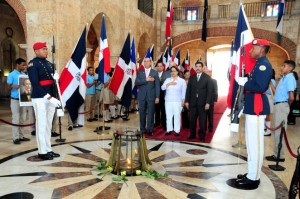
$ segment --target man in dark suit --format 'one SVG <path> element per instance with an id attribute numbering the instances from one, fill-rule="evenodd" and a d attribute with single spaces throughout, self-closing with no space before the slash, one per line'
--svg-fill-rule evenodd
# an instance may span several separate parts
<path id="1" fill-rule="evenodd" d="M 148 133 L 149 135 L 153 135 L 154 117 L 155 104 L 159 104 L 160 90 L 160 84 L 158 75 L 157 71 L 151 69 L 151 62 L 150 58 L 145 58 L 144 63 L 144 65 L 145 69 L 139 71 L 137 75 L 137 77 L 135 81 L 135 85 L 138 86 L 139 90 L 137 98 L 138 100 L 139 106 L 140 128 L 141 133 Z M 146 114 L 147 116 L 147 129 L 146 126 Z"/>
<path id="2" fill-rule="evenodd" d="M 155 104 L 155 126 L 160 126 L 160 124 L 165 131 L 166 129 L 166 120 L 165 105 L 165 101 L 164 99 L 165 95 L 165 91 L 162 90 L 161 87 L 166 79 L 167 78 L 171 76 L 170 72 L 168 71 L 164 72 L 164 67 L 162 61 L 158 61 L 157 63 L 156 70 L 158 73 L 159 78 L 160 82 L 160 96 L 159 103 L 157 104 Z"/>
<path id="3" fill-rule="evenodd" d="M 211 83 L 213 85 L 213 89 L 212 93 L 210 106 L 208 111 L 207 112 L 206 123 L 205 121 L 206 126 L 205 127 L 208 125 L 208 131 L 211 132 L 213 131 L 214 125 L 213 123 L 214 107 L 218 100 L 218 88 L 217 81 L 215 79 L 211 78 Z M 206 70 L 206 74 L 207 74 L 211 77 L 212 75 L 212 71 L 210 70 Z M 205 129 L 206 130 L 207 128 Z"/>
<path id="4" fill-rule="evenodd" d="M 185 105 L 190 111 L 190 135 L 188 139 L 196 139 L 196 122 L 199 115 L 199 124 L 200 128 L 198 132 L 199 133 L 200 141 L 204 141 L 206 133 L 205 132 L 205 123 L 206 111 L 209 109 L 211 100 L 212 92 L 212 87 L 211 80 L 209 76 L 203 72 L 203 64 L 201 61 L 197 61 L 194 68 L 197 74 L 191 76 L 188 82 L 185 100 Z"/>

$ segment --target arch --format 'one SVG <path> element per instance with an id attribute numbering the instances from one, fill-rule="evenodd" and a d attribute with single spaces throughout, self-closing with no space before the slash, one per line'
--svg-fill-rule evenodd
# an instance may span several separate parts
<path id="1" fill-rule="evenodd" d="M 88 31 L 87 40 L 88 41 L 87 46 L 88 47 L 93 49 L 90 53 L 91 63 L 90 64 L 96 68 L 98 65 L 99 59 L 98 54 L 99 56 L 99 40 L 101 31 L 102 19 L 103 14 L 105 17 L 106 32 L 108 40 L 108 44 L 110 44 L 110 41 L 114 41 L 113 29 L 113 25 L 107 14 L 101 12 L 97 14 L 92 21 L 90 27 Z M 111 61 L 113 56 L 112 54 L 112 50 L 113 46 L 111 45 L 109 45 L 110 50 L 111 54 Z"/>
<path id="2" fill-rule="evenodd" d="M 27 37 L 27 33 L 26 16 L 26 12 L 25 8 L 21 2 L 20 0 L 6 0 L 7 4 L 9 4 L 13 9 L 16 13 L 22 25 L 25 36 L 25 41 Z"/>
<path id="3" fill-rule="evenodd" d="M 3 59 L 3 66 L 0 67 L 0 69 L 3 69 L 3 73 L 11 72 L 13 70 L 15 59 L 19 57 L 19 48 L 17 43 L 11 38 L 7 38 L 3 40 L 2 40 L 0 44 L 1 55 L 2 55 L 1 59 Z M 8 60 L 4 59 L 5 54 L 3 48 L 6 46 L 4 45 L 9 45 L 7 44 L 12 45 L 12 51 L 10 56 L 9 54 L 11 60 L 10 59 L 11 63 L 7 67 L 4 62 Z M 6 70 L 9 69 L 9 71 Z M 5 65 L 6 67 L 4 68 Z"/>
<path id="4" fill-rule="evenodd" d="M 139 52 L 139 58 L 141 58 L 141 61 L 142 59 L 146 53 L 148 48 L 150 47 L 151 43 L 151 39 L 148 33 L 144 33 L 140 36 L 138 45 L 137 49 L 138 54 Z"/>
<path id="5" fill-rule="evenodd" d="M 277 40 L 277 34 L 274 32 L 269 31 L 255 28 L 252 28 L 252 30 L 254 37 L 265 39 L 269 40 L 271 43 L 278 47 L 287 52 L 289 59 L 295 60 L 296 56 L 296 50 L 297 46 L 293 41 L 288 38 L 284 36 L 282 38 L 280 44 Z M 202 29 L 197 29 L 199 30 L 190 31 L 176 36 L 172 38 L 173 46 L 175 47 L 183 43 L 184 43 L 195 40 L 200 40 Z M 235 35 L 236 29 L 236 27 L 211 27 L 213 28 L 208 28 L 207 31 L 208 40 L 215 37 L 223 37 L 230 36 L 232 39 Z M 165 45 L 161 48 L 164 49 Z"/>

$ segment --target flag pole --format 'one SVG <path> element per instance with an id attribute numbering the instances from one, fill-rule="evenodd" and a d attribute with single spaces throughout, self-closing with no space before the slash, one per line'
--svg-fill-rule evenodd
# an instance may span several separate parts
<path id="1" fill-rule="evenodd" d="M 235 101 L 234 108 L 235 109 L 237 108 L 242 110 L 237 110 L 242 112 L 244 108 L 244 99 L 243 92 L 244 94 L 244 88 L 243 86 L 239 86 L 237 97 Z M 246 65 L 245 52 L 246 54 L 245 49 L 244 39 L 244 35 L 242 32 L 241 47 L 241 52 L 243 56 L 242 63 L 242 72 L 241 77 L 244 77 L 245 75 L 245 67 Z M 242 143 L 242 133 L 240 129 L 239 127 L 238 132 L 239 136 L 238 137 L 238 143 L 231 146 L 234 148 L 238 148 L 245 149 L 246 147 L 247 146 Z M 242 105 L 243 107 L 239 107 L 240 103 L 240 100 L 239 102 L 241 95 L 243 99 Z M 237 111 L 235 110 L 234 109 L 233 114 Z M 233 124 L 234 117 L 233 120 L 231 121 Z M 241 113 L 238 114 L 240 115 Z M 241 116 L 237 116 L 239 117 Z M 238 122 L 239 124 L 239 121 Z"/>
<path id="2" fill-rule="evenodd" d="M 59 138 L 54 141 L 59 142 L 65 142 L 66 139 L 62 139 L 61 122 L 61 117 L 64 116 L 64 109 L 63 104 L 61 100 L 62 99 L 61 96 L 60 88 L 58 83 L 59 80 L 54 78 L 55 86 L 54 86 L 56 91 L 55 94 L 56 96 L 54 97 L 58 98 L 61 103 L 61 107 L 56 108 L 56 116 L 53 117 L 58 117 L 59 125 Z M 54 77 L 56 73 L 58 75 L 57 73 L 55 61 L 54 57 L 55 53 L 55 43 L 54 34 L 53 37 L 53 43 L 51 51 L 52 51 L 52 57 L 53 71 L 53 75 Z"/>

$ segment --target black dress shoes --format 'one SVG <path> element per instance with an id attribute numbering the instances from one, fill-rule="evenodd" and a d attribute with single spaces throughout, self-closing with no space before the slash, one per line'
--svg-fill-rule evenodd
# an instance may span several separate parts
<path id="1" fill-rule="evenodd" d="M 190 139 L 195 139 L 196 137 L 191 135 L 187 138 Z"/>
<path id="2" fill-rule="evenodd" d="M 68 131 L 72 131 L 73 127 L 71 126 L 69 126 L 68 129 Z"/>
<path id="3" fill-rule="evenodd" d="M 153 136 L 153 132 L 151 131 L 149 131 L 148 134 L 149 136 Z"/>
<path id="4" fill-rule="evenodd" d="M 18 139 L 21 141 L 30 141 L 30 139 L 25 137 Z"/>
<path id="5" fill-rule="evenodd" d="M 118 116 L 114 116 L 113 118 L 113 116 L 110 118 L 114 119 L 118 119 L 120 117 Z"/>
<path id="6" fill-rule="evenodd" d="M 54 157 L 52 158 L 60 157 L 60 154 L 56 153 L 52 151 L 47 153 L 48 155 Z"/>
<path id="7" fill-rule="evenodd" d="M 78 128 L 83 127 L 83 125 L 79 125 L 81 124 L 77 125 L 73 125 L 73 128 Z"/>
<path id="8" fill-rule="evenodd" d="M 98 118 L 94 118 L 96 117 L 92 118 L 92 121 L 98 121 Z"/>
<path id="9" fill-rule="evenodd" d="M 13 140 L 13 143 L 16 144 L 20 144 L 20 142 L 21 144 L 20 139 L 17 139 Z"/>
<path id="10" fill-rule="evenodd" d="M 171 132 L 166 132 L 165 135 L 167 136 L 171 135 Z"/>
<path id="11" fill-rule="evenodd" d="M 260 180 L 251 180 L 246 177 L 245 177 L 241 179 L 237 179 L 236 182 L 236 188 L 239 189 L 248 190 L 252 190 L 258 188 L 259 184 L 260 184 Z"/>
<path id="12" fill-rule="evenodd" d="M 52 132 L 51 135 L 51 137 L 57 137 L 61 134 L 55 133 L 57 132 Z"/>
<path id="13" fill-rule="evenodd" d="M 176 138 L 177 137 L 181 135 L 179 133 L 175 133 Z"/>
<path id="14" fill-rule="evenodd" d="M 38 154 L 38 158 L 44 160 L 53 160 L 53 157 L 47 153 L 48 154 Z"/>
<path id="15" fill-rule="evenodd" d="M 271 156 L 266 156 L 266 160 L 271 161 L 278 162 L 276 161 L 280 162 L 284 162 L 285 160 L 285 158 L 279 159 L 278 159 L 273 155 Z"/>
<path id="16" fill-rule="evenodd" d="M 32 131 L 31 134 L 31 135 L 35 136 L 36 135 L 36 131 Z"/>
<path id="17" fill-rule="evenodd" d="M 243 174 L 239 174 L 237 175 L 237 179 L 242 179 L 247 176 L 247 173 Z"/>
<path id="18" fill-rule="evenodd" d="M 96 118 L 100 117 L 98 118 L 100 118 L 104 117 L 100 114 L 101 115 L 96 114 L 93 116 Z"/>

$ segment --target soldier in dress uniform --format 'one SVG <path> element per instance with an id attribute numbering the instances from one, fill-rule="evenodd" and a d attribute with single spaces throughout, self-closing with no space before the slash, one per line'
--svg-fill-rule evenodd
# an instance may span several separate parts
<path id="1" fill-rule="evenodd" d="M 62 106 L 61 105 L 60 101 L 54 97 L 55 93 L 55 84 L 54 80 L 59 78 L 58 73 L 54 74 L 54 70 L 53 66 L 50 62 L 46 60 L 48 53 L 47 49 L 46 42 L 38 42 L 33 45 L 33 47 L 36 57 L 29 62 L 28 67 L 28 74 L 30 81 L 32 85 L 32 92 L 31 97 L 36 117 L 36 138 L 38 149 L 38 158 L 45 160 L 51 160 L 55 157 L 59 157 L 60 155 L 52 151 L 51 146 L 51 132 L 52 122 L 56 107 Z"/>
<path id="2" fill-rule="evenodd" d="M 236 188 L 241 189 L 250 190 L 255 189 L 259 186 L 260 182 L 260 178 L 264 155 L 264 122 L 266 115 L 270 114 L 270 109 L 268 99 L 266 95 L 266 91 L 268 88 L 272 75 L 272 67 L 266 56 L 269 51 L 270 45 L 268 41 L 263 39 L 254 39 L 252 42 L 252 47 L 250 51 L 250 56 L 256 60 L 256 64 L 251 72 L 248 77 L 239 77 L 239 85 L 244 86 L 245 94 L 245 100 L 244 109 L 243 113 L 245 114 L 245 133 L 247 150 L 248 158 L 248 173 L 244 174 L 238 174 L 236 181 Z"/>

